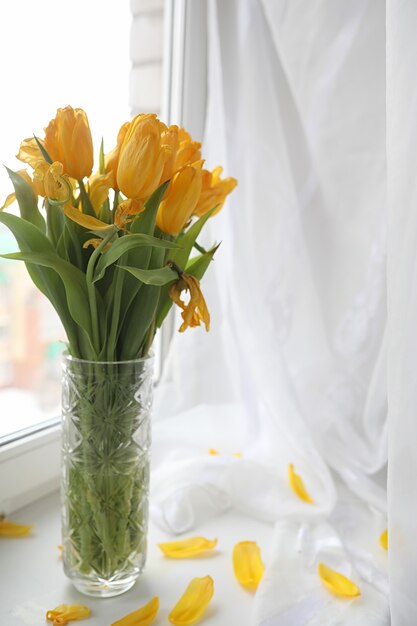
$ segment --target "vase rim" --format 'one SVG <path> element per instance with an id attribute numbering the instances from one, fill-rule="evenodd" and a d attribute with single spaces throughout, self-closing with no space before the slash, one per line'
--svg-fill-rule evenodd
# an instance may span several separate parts
<path id="1" fill-rule="evenodd" d="M 96 360 L 86 359 L 75 357 L 71 355 L 66 351 L 62 353 L 62 360 L 77 363 L 85 363 L 99 365 L 125 365 L 149 361 L 150 362 L 154 360 L 154 353 L 152 350 L 146 357 L 139 357 L 134 359 L 122 360 L 111 361 L 107 360 Z"/>

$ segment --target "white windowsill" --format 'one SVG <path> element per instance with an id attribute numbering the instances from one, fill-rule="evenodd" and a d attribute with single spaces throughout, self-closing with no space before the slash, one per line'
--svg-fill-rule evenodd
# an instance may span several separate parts
<path id="1" fill-rule="evenodd" d="M 109 626 L 115 621 L 146 603 L 156 594 L 160 600 L 160 612 L 154 626 L 168 624 L 167 615 L 193 577 L 211 575 L 215 582 L 215 594 L 208 610 L 201 622 L 203 626 L 250 625 L 253 602 L 253 595 L 240 587 L 234 577 L 231 558 L 232 549 L 236 542 L 244 540 L 256 540 L 265 553 L 272 538 L 272 527 L 252 519 L 231 513 L 210 520 L 192 532 L 212 538 L 217 537 L 219 541 L 218 550 L 206 557 L 180 561 L 170 560 L 162 556 L 156 544 L 173 538 L 150 524 L 148 561 L 144 573 L 134 587 L 124 595 L 109 599 L 97 599 L 84 596 L 76 591 L 64 575 L 58 547 L 60 543 L 59 494 L 55 492 L 16 513 L 12 518 L 22 523 L 34 524 L 32 536 L 18 539 L 0 538 L 0 568 L 3 573 L 0 595 L 0 623 L 9 626 L 45 626 L 45 612 L 62 603 L 79 603 L 89 605 L 93 615 L 83 623 L 89 626 Z"/>

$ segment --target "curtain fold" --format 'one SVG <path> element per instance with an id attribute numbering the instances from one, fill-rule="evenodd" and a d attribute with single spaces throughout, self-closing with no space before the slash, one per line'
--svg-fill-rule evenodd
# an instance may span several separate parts
<path id="1" fill-rule="evenodd" d="M 389 227 L 388 250 L 388 358 L 389 436 L 389 542 L 390 597 L 392 626 L 414 626 L 417 622 L 417 586 L 416 577 L 417 549 L 415 541 L 417 506 L 417 456 L 416 452 L 417 432 L 416 408 L 417 404 L 417 372 L 416 365 L 417 343 L 416 323 L 417 317 L 417 178 L 415 173 L 417 160 L 417 87 L 415 79 L 415 66 L 417 55 L 417 42 L 414 25 L 417 21 L 417 6 L 415 2 L 403 0 L 387 0 L 387 138 Z"/>
<path id="2" fill-rule="evenodd" d="M 263 626 L 383 626 L 389 625 L 387 556 L 379 544 L 379 535 L 386 527 L 387 402 L 386 267 L 385 3 L 375 0 L 262 0 L 210 0 L 208 16 L 208 99 L 204 155 L 210 168 L 222 162 L 227 174 L 238 178 L 240 185 L 204 234 L 208 242 L 223 241 L 202 286 L 213 317 L 210 337 L 196 331 L 174 339 L 158 398 L 152 515 L 161 526 L 175 532 L 189 531 L 203 518 L 233 507 L 246 514 L 276 524 L 274 544 L 270 546 L 267 571 L 257 594 L 252 624 Z M 357 581 L 362 590 L 361 600 L 344 604 L 323 589 L 316 570 L 321 560 Z M 288 465 L 293 463 L 316 503 L 309 505 L 297 498 L 288 484 Z M 209 456 L 209 447 L 223 453 Z"/>

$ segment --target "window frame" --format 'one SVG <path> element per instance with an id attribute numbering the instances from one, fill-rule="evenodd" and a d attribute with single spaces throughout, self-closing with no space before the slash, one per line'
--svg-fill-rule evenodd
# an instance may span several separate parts
<path id="1" fill-rule="evenodd" d="M 176 124 L 184 126 L 196 140 L 203 140 L 207 90 L 206 79 L 207 54 L 206 50 L 207 30 L 207 0 L 165 0 L 164 19 L 163 81 L 161 118 L 168 124 Z M 59 417 L 0 438 L 0 512 L 8 515 L 58 489 L 60 477 L 60 454 L 61 432 Z M 159 380 L 174 330 L 175 323 L 174 315 L 170 315 L 165 321 L 161 334 Z"/>

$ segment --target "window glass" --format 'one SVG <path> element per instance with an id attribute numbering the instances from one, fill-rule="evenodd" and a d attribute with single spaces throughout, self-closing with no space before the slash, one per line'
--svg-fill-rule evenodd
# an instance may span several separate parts
<path id="1" fill-rule="evenodd" d="M 112 148 L 120 125 L 129 117 L 128 95 L 130 66 L 129 59 L 130 8 L 128 0 L 72 0 L 68 3 L 57 0 L 16 0 L 0 4 L 0 22 L 3 28 L 0 43 L 2 102 L 0 117 L 0 162 L 15 171 L 25 166 L 14 158 L 21 140 L 34 134 L 42 135 L 44 127 L 55 114 L 57 108 L 69 105 L 84 108 L 88 114 L 96 150 L 96 158 L 102 136 L 106 151 Z M 50 304 L 33 286 L 22 263 L 0 260 L 0 438 L 26 427 L 41 423 L 59 414 L 60 394 L 60 357 L 64 336 L 59 320 Z M 4 228 L 0 226 L 0 254 L 17 250 L 13 236 Z M 3 167 L 0 172 L 0 207 L 13 188 Z"/>

